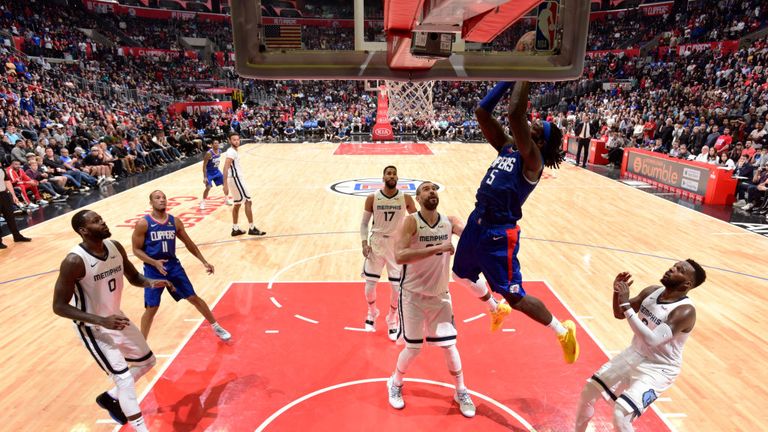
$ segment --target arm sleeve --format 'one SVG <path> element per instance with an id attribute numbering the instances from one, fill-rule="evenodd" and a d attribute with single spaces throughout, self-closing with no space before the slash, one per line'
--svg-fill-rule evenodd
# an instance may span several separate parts
<path id="1" fill-rule="evenodd" d="M 361 241 L 366 241 L 368 238 L 368 225 L 372 216 L 372 212 L 364 211 L 360 227 L 360 233 Z"/>
<path id="2" fill-rule="evenodd" d="M 671 340 L 674 336 L 671 328 L 664 322 L 653 330 L 651 330 L 643 323 L 632 309 L 628 309 L 624 313 L 632 331 L 648 345 L 654 347 L 658 346 Z"/>

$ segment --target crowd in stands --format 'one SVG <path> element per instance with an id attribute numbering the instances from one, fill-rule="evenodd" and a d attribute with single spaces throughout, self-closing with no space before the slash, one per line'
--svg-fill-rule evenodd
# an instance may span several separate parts
<path id="1" fill-rule="evenodd" d="M 369 134 L 375 120 L 376 96 L 360 82 L 297 81 L 265 81 L 241 82 L 247 103 L 235 112 L 208 112 L 171 116 L 166 109 L 168 102 L 203 98 L 195 87 L 182 85 L 185 81 L 235 78 L 207 59 L 179 56 L 129 57 L 118 50 L 126 38 L 151 48 L 177 48 L 175 35 L 209 38 L 222 49 L 231 49 L 231 28 L 195 20 L 153 23 L 128 17 L 97 17 L 75 8 L 64 13 L 41 2 L 1 1 L 0 23 L 13 35 L 24 37 L 24 53 L 15 52 L 6 37 L 0 55 L 5 68 L 0 83 L 0 161 L 6 162 L 6 175 L 17 189 L 20 210 L 65 200 L 68 194 L 82 193 L 138 173 L 197 154 L 204 148 L 206 141 L 232 130 L 259 141 L 342 140 L 356 134 Z M 679 57 L 672 49 L 664 55 L 630 58 L 607 54 L 588 60 L 584 78 L 572 83 L 539 85 L 537 97 L 568 90 L 554 105 L 538 106 L 538 116 L 547 117 L 569 130 L 583 114 L 600 126 L 594 135 L 606 138 L 611 162 L 620 162 L 622 149 L 633 145 L 679 157 L 724 165 L 744 180 L 739 187 L 745 210 L 764 211 L 768 177 L 766 145 L 768 117 L 768 42 L 762 40 L 726 56 L 715 50 L 693 51 Z M 656 35 L 669 33 L 663 44 L 736 37 L 764 25 L 765 1 L 736 2 L 721 0 L 717 17 L 698 9 L 670 17 L 646 19 L 631 16 L 594 25 L 589 42 L 591 50 L 639 46 Z M 490 82 L 436 82 L 433 91 L 433 119 L 403 112 L 390 119 L 396 134 L 427 140 L 483 140 L 473 114 L 477 100 L 489 90 Z M 311 49 L 352 49 L 352 29 L 303 27 L 304 45 Z M 96 44 L 68 23 L 70 19 L 102 31 L 115 26 L 122 34 L 111 34 L 113 47 Z M 348 6 L 341 2 L 315 11 L 339 17 Z M 74 59 L 61 65 L 29 58 L 25 55 Z M 521 31 L 513 29 L 498 41 L 508 49 Z M 593 83 L 611 82 L 633 78 L 626 88 L 618 84 L 607 89 Z"/>

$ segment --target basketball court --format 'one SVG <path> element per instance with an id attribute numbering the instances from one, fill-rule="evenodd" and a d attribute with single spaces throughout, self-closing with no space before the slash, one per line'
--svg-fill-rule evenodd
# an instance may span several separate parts
<path id="1" fill-rule="evenodd" d="M 185 220 L 190 235 L 217 270 L 211 277 L 185 249 L 178 253 L 201 297 L 215 304 L 214 312 L 234 336 L 230 345 L 219 342 L 191 305 L 164 298 L 149 340 L 159 364 L 137 384 L 151 430 L 389 430 L 394 427 L 458 429 L 563 431 L 569 428 L 583 381 L 603 362 L 627 346 L 632 334 L 625 322 L 613 319 L 610 303 L 614 275 L 625 270 L 635 275 L 635 289 L 655 283 L 676 259 L 692 257 L 707 267 L 708 281 L 691 295 L 697 307 L 698 323 L 688 344 L 681 377 L 637 423 L 639 431 L 759 430 L 766 419 L 762 407 L 768 397 L 755 383 L 765 381 L 765 336 L 753 330 L 766 311 L 768 280 L 755 264 L 755 251 L 768 251 L 768 239 L 569 164 L 556 171 L 547 170 L 541 184 L 526 203 L 520 256 L 529 290 L 540 296 L 561 319 L 575 317 L 583 353 L 576 364 L 567 366 L 552 334 L 516 312 L 507 320 L 505 331 L 490 334 L 484 305 L 452 286 L 462 360 L 479 415 L 465 420 L 452 401 L 443 357 L 428 347 L 409 373 L 404 393 L 407 408 L 398 412 L 388 406 L 383 380 L 392 372 L 399 347 L 388 341 L 382 327 L 378 333 L 361 333 L 365 312 L 358 227 L 365 195 L 376 188 L 384 165 L 397 165 L 403 190 L 413 190 L 416 182 L 429 179 L 442 185 L 440 211 L 466 219 L 473 205 L 473 194 L 495 152 L 486 144 L 430 144 L 431 155 L 336 155 L 338 144 L 249 144 L 241 147 L 241 162 L 253 193 L 255 222 L 270 234 L 263 238 L 230 238 L 230 212 L 217 189 L 206 211 L 198 210 L 198 164 L 98 202 L 90 208 L 105 216 L 115 239 L 127 246 L 135 219 L 148 210 L 148 192 L 162 188 L 173 205 L 169 211 Z M 6 422 L 10 430 L 110 431 L 116 426 L 92 400 L 111 384 L 80 344 L 70 323 L 51 314 L 50 305 L 58 264 L 78 239 L 65 215 L 28 229 L 34 252 L 23 252 L 13 244 L 4 254 L 2 270 L 3 344 L 2 410 L 16 413 Z M 144 310 L 142 289 L 125 288 L 122 311 L 136 323 Z M 610 430 L 608 405 L 600 403 L 594 430 Z M 387 297 L 385 284 L 379 287 L 380 303 Z M 723 406 L 732 406 L 733 415 L 721 415 Z"/>
<path id="2" fill-rule="evenodd" d="M 635 424 L 637 431 L 758 431 L 768 422 L 765 360 L 768 356 L 764 316 L 768 316 L 768 278 L 763 261 L 768 252 L 767 238 L 567 163 L 546 173 L 524 208 L 520 255 L 527 291 L 542 299 L 557 317 L 576 321 L 582 354 L 574 365 L 566 365 L 553 332 L 514 312 L 500 332 L 490 333 L 484 304 L 451 285 L 459 344 L 467 383 L 478 409 L 476 418 L 464 419 L 452 399 L 451 380 L 438 349 L 426 348 L 407 375 L 402 412 L 390 408 L 384 388 L 401 348 L 387 339 L 382 318 L 377 333 L 362 332 L 366 312 L 359 230 L 365 196 L 381 187 L 382 169 L 389 164 L 398 167 L 399 189 L 411 194 L 425 179 L 440 185 L 440 213 L 466 219 L 473 207 L 476 188 L 497 153 L 487 144 L 406 142 L 364 143 L 247 144 L 240 148 L 240 160 L 253 200 L 255 224 L 270 234 L 264 237 L 230 237 L 231 209 L 215 188 L 205 210 L 197 208 L 202 191 L 199 163 L 104 199 L 88 207 L 102 215 L 116 240 L 125 245 L 133 264 L 140 264 L 129 249 L 133 226 L 149 209 L 148 194 L 158 188 L 167 194 L 169 212 L 185 223 L 188 233 L 217 272 L 211 277 L 189 252 L 180 248 L 178 254 L 199 295 L 210 303 L 220 323 L 233 334 L 232 342 L 221 343 L 191 304 L 164 298 L 148 341 L 159 362 L 137 385 L 148 428 L 157 431 L 262 431 L 457 430 L 561 432 L 571 430 L 582 385 L 600 365 L 629 345 L 632 333 L 627 324 L 612 317 L 612 282 L 617 273 L 628 270 L 634 277 L 633 293 L 654 283 L 679 259 L 694 258 L 708 270 L 707 283 L 690 294 L 697 308 L 697 325 L 686 347 L 681 377 Z M 573 79 L 582 72 L 590 3 L 572 0 L 557 3 L 447 0 L 439 7 L 418 11 L 424 2 L 392 1 L 386 41 L 366 41 L 361 0 L 356 0 L 355 50 L 343 52 L 269 50 L 264 44 L 258 1 L 231 0 L 238 72 L 248 77 L 280 79 L 370 79 L 369 91 L 383 85 L 374 135 L 392 136 L 385 126 L 390 107 L 416 116 L 434 103 L 426 92 L 396 82 L 428 83 L 432 80 Z M 1 253 L 0 293 L 2 360 L 0 410 L 7 413 L 3 430 L 112 432 L 120 429 L 93 400 L 112 385 L 79 342 L 71 323 L 52 314 L 51 301 L 59 263 L 80 239 L 70 228 L 70 215 L 63 215 L 23 231 L 34 242 L 13 245 Z M 537 32 L 533 54 L 473 51 L 472 41 L 490 41 L 516 21 Z M 143 290 L 126 286 L 122 300 L 124 314 L 137 323 L 143 311 Z M 591 431 L 612 431 L 610 405 L 599 403 Z M 385 308 L 389 286 L 379 285 L 379 309 Z M 446 50 L 442 34 L 459 35 Z M 488 7 L 481 12 L 471 9 L 475 3 Z M 425 18 L 415 26 L 416 11 Z M 538 16 L 523 17 L 533 7 Z M 552 20 L 540 27 L 542 16 Z M 423 56 L 412 56 L 414 46 Z"/>

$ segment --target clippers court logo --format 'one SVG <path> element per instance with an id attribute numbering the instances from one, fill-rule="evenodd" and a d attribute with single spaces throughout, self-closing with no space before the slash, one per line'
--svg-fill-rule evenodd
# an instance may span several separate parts
<path id="1" fill-rule="evenodd" d="M 365 197 L 384 187 L 384 184 L 381 178 L 362 178 L 364 179 L 347 180 L 338 182 L 333 184 L 328 187 L 330 191 L 346 195 Z M 397 188 L 404 193 L 411 195 L 415 195 L 416 190 L 420 184 L 426 180 L 412 179 L 405 179 L 401 178 L 398 183 Z M 441 184 L 433 182 L 441 193 L 446 188 Z"/>
<path id="2" fill-rule="evenodd" d="M 557 25 L 558 20 L 559 2 L 555 1 L 548 1 L 540 4 L 538 10 L 538 14 L 536 31 L 535 48 L 536 51 L 554 51 L 556 47 Z"/>

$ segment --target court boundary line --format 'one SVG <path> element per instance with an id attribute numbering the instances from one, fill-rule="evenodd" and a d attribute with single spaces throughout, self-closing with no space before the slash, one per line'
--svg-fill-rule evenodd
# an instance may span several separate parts
<path id="1" fill-rule="evenodd" d="M 157 373 L 142 392 L 138 398 L 138 402 L 140 405 L 148 395 L 176 358 L 187 345 L 191 339 L 201 326 L 204 320 L 201 320 L 192 327 L 163 365 L 159 369 Z M 231 288 L 238 281 L 231 281 L 221 292 L 217 297 L 210 305 L 210 309 L 213 310 L 223 297 Z M 113 430 L 113 432 L 118 432 L 123 426 L 118 424 Z"/>
<path id="2" fill-rule="evenodd" d="M 595 342 L 598 347 L 606 356 L 609 360 L 612 358 L 608 353 L 608 351 L 604 344 L 600 341 L 583 321 L 575 314 L 573 309 L 564 300 L 549 282 L 548 280 L 543 280 L 539 281 L 530 281 L 533 282 L 542 282 L 565 308 L 579 324 L 587 335 Z M 653 404 L 651 404 L 651 408 L 654 412 L 668 428 L 670 432 L 677 432 L 677 430 L 666 417 L 666 415 L 662 412 Z"/>
<path id="3" fill-rule="evenodd" d="M 290 402 L 274 412 L 255 429 L 255 432 L 262 432 L 276 419 L 281 415 L 289 410 L 305 401 L 322 394 L 345 387 L 349 387 L 361 384 L 366 384 L 382 382 L 386 382 L 389 378 L 369 378 L 358 380 L 345 382 L 320 389 L 304 395 Z M 488 396 L 469 389 L 466 389 L 468 393 L 481 399 L 497 407 L 515 419 L 530 432 L 536 432 L 535 428 L 525 419 L 512 409 Z M 455 389 L 454 385 L 437 381 L 419 378 L 405 378 L 404 381 L 438 386 Z"/>

